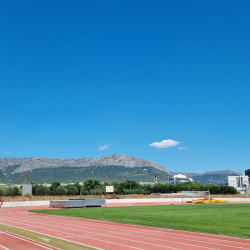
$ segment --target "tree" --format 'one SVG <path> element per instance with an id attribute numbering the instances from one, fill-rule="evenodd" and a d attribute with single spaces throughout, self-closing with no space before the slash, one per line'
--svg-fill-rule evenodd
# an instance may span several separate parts
<path id="1" fill-rule="evenodd" d="M 84 185 L 84 190 L 89 192 L 91 190 L 100 188 L 101 183 L 99 182 L 101 181 L 96 179 L 90 178 L 86 180 L 83 185 Z"/>
<path id="2" fill-rule="evenodd" d="M 53 194 L 53 195 L 57 193 L 55 192 L 57 187 L 61 186 L 61 183 L 56 181 L 52 183 L 50 187 L 51 194 Z"/>
<path id="3" fill-rule="evenodd" d="M 36 192 L 35 195 L 49 195 L 50 193 L 50 189 L 48 187 L 41 185 L 36 188 Z"/>
<path id="4" fill-rule="evenodd" d="M 36 193 L 38 192 L 36 191 L 39 186 L 40 185 L 35 184 L 33 185 L 32 186 L 32 194 L 37 195 Z"/>
<path id="5" fill-rule="evenodd" d="M 72 186 L 69 186 L 67 187 L 68 191 L 68 195 L 76 195 L 78 192 L 78 190 L 76 186 L 70 185 Z"/>
<path id="6" fill-rule="evenodd" d="M 77 182 L 72 185 L 75 186 L 77 189 L 77 194 L 80 194 L 80 189 L 81 191 L 82 187 L 79 183 L 80 182 Z"/>
<path id="7" fill-rule="evenodd" d="M 58 195 L 66 195 L 68 192 L 67 188 L 62 186 L 58 186 L 55 190 L 55 194 Z"/>

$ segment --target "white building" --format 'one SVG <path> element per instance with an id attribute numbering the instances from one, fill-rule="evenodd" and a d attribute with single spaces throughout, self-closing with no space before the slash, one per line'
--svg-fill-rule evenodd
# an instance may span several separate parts
<path id="1" fill-rule="evenodd" d="M 185 177 L 187 176 L 180 174 L 176 174 L 178 175 L 175 175 L 167 181 L 165 181 L 165 184 L 174 184 L 188 182 L 193 182 L 193 179 L 191 178 Z"/>
<path id="2" fill-rule="evenodd" d="M 230 186 L 234 187 L 238 191 L 244 194 L 245 194 L 247 189 L 249 186 L 248 176 L 228 176 L 228 186 Z"/>

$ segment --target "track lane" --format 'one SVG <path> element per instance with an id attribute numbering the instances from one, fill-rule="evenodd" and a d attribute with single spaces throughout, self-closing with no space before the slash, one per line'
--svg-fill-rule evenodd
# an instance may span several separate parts
<path id="1" fill-rule="evenodd" d="M 56 216 L 26 213 L 26 211 L 22 209 L 19 210 L 13 209 L 4 212 L 5 218 L 0 217 L 0 223 L 11 223 L 11 225 L 42 233 L 45 231 L 50 235 L 65 239 L 69 239 L 75 242 L 90 245 L 104 249 L 180 249 L 222 249 L 250 249 L 249 246 L 250 240 L 228 237 L 203 234 L 167 229 L 151 228 L 141 226 L 125 225 L 117 223 L 94 221 L 90 220 Z M 28 220 L 32 220 L 34 225 L 21 225 Z M 8 222 L 11 217 L 13 219 Z"/>
<path id="2" fill-rule="evenodd" d="M 24 250 L 22 249 L 29 250 L 58 250 L 58 248 L 55 248 L 50 246 L 43 243 L 40 243 L 30 239 L 11 233 L 0 230 L 0 249 L 11 250 Z"/>

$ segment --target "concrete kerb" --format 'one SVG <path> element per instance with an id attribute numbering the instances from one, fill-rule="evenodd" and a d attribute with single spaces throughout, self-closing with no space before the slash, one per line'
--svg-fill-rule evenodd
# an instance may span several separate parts
<path id="1" fill-rule="evenodd" d="M 121 204 L 140 203 L 173 203 L 181 203 L 183 199 L 179 198 L 150 198 L 148 199 L 106 199 L 106 204 Z M 7 207 L 14 207 L 33 206 L 40 206 L 45 205 L 49 206 L 50 205 L 50 201 L 48 200 L 44 200 L 46 201 L 23 201 L 17 202 L 19 201 L 13 202 L 3 202 L 1 206 L 0 207 L 4 208 Z M 250 198 L 221 198 L 230 202 L 235 202 L 250 203 Z M 192 200 L 189 198 L 184 198 L 183 200 L 184 202 Z"/>

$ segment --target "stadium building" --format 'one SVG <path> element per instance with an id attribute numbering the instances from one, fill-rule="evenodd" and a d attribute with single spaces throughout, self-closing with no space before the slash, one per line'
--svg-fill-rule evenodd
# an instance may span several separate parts
<path id="1" fill-rule="evenodd" d="M 182 183 L 189 182 L 193 182 L 193 179 L 191 178 L 185 177 L 187 176 L 180 174 L 176 174 L 178 175 L 175 175 L 167 181 L 165 181 L 165 184 L 173 184 Z"/>

